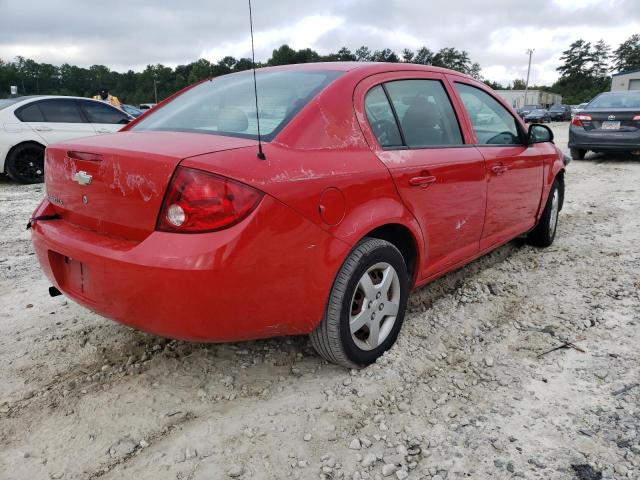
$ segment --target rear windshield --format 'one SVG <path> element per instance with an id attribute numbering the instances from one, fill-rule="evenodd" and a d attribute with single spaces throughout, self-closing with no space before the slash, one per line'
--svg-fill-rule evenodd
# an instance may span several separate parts
<path id="1" fill-rule="evenodd" d="M 189 90 L 158 110 L 150 112 L 149 116 L 133 127 L 132 131 L 179 131 L 216 134 L 248 138 L 257 138 L 256 106 L 252 71 L 218 77 L 203 83 Z M 257 83 L 260 129 L 263 139 L 269 141 L 319 92 L 343 72 L 325 71 L 294 72 L 290 71 L 270 72 L 258 72 L 256 76 Z"/>
<path id="2" fill-rule="evenodd" d="M 537 109 L 530 112 L 533 114 L 543 114 L 546 112 L 542 109 Z"/>
<path id="3" fill-rule="evenodd" d="M 565 107 L 560 105 L 554 105 L 548 110 L 551 111 L 555 112 L 558 111 L 564 111 L 565 109 Z"/>
<path id="4" fill-rule="evenodd" d="M 588 104 L 588 108 L 640 108 L 640 91 L 638 92 L 627 92 L 603 94 L 594 99 Z"/>

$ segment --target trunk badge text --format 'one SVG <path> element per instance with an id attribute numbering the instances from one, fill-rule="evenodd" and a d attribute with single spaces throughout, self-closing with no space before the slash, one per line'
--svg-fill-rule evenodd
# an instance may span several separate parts
<path id="1" fill-rule="evenodd" d="M 91 175 L 84 171 L 79 171 L 73 176 L 73 180 L 75 181 L 81 185 L 87 185 L 91 184 L 92 180 L 92 175 Z"/>

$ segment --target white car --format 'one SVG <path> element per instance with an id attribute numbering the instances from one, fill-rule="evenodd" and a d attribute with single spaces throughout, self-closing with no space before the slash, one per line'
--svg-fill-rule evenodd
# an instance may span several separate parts
<path id="1" fill-rule="evenodd" d="M 46 146 L 52 143 L 101 134 L 116 132 L 134 118 L 126 113 L 106 103 L 81 97 L 53 96 L 27 96 L 8 99 L 0 99 L 0 173 L 7 173 L 13 180 L 23 183 L 38 183 L 44 181 L 44 151 Z"/>

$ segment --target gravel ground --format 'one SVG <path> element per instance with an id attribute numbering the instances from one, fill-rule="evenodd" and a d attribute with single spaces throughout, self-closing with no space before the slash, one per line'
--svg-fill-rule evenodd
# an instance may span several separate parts
<path id="1" fill-rule="evenodd" d="M 50 298 L 24 226 L 43 193 L 42 186 L 18 186 L 0 177 L 0 452 L 0 479 L 216 479 L 220 478 L 379 479 L 559 479 L 640 478 L 640 385 L 640 296 L 640 160 L 633 157 L 595 156 L 569 164 L 566 197 L 555 245 L 542 251 L 516 241 L 413 293 L 403 330 L 395 347 L 370 368 L 352 372 L 326 363 L 314 354 L 305 338 L 283 338 L 235 344 L 207 345 L 170 341 L 135 331 L 97 316 L 62 297 Z M 555 124 L 558 145 L 566 145 L 567 124 Z M 543 354 L 570 341 L 572 346 Z"/>

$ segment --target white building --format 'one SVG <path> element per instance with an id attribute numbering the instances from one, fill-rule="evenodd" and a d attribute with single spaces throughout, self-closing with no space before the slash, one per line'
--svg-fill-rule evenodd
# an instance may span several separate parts
<path id="1" fill-rule="evenodd" d="M 640 69 L 636 70 L 628 71 L 624 72 L 620 72 L 612 75 L 611 91 L 636 90 L 640 90 Z"/>
<path id="2" fill-rule="evenodd" d="M 526 93 L 526 105 L 541 105 L 546 108 L 547 108 L 555 104 L 562 104 L 562 96 L 557 94 L 552 93 L 539 90 L 528 90 Z M 525 104 L 525 90 L 497 90 L 496 92 L 510 105 L 514 108 L 522 108 Z"/>

